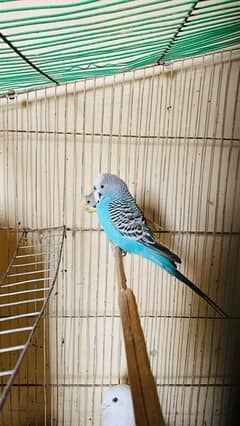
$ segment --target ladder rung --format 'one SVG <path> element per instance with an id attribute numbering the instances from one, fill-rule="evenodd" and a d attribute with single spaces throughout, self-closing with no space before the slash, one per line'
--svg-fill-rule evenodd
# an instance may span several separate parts
<path id="1" fill-rule="evenodd" d="M 46 264 L 55 263 L 57 262 L 57 259 L 54 260 L 42 261 L 32 262 L 20 264 L 13 264 L 12 263 L 11 268 L 16 268 L 30 266 L 39 264 L 43 264 L 48 263 Z"/>
<path id="2" fill-rule="evenodd" d="M 19 249 L 36 248 L 36 247 L 38 248 L 49 247 L 47 246 L 53 247 L 60 246 L 61 244 L 61 242 L 56 243 L 58 244 L 53 244 L 49 241 L 46 245 L 46 242 L 37 244 L 38 245 L 23 245 L 18 247 L 18 251 Z"/>
<path id="3" fill-rule="evenodd" d="M 48 251 L 44 252 L 41 252 L 28 254 L 20 255 L 16 255 L 15 259 L 16 258 L 21 258 L 32 257 L 41 256 L 43 255 L 55 253 L 56 255 L 56 251 Z"/>
<path id="4" fill-rule="evenodd" d="M 43 288 L 38 288 L 27 290 L 19 291 L 10 293 L 0 294 L 0 298 L 1 297 L 13 296 L 18 295 L 32 293 L 42 291 L 46 291 L 50 289 L 50 287 L 47 287 Z"/>
<path id="5" fill-rule="evenodd" d="M 41 270 L 31 271 L 25 272 L 21 272 L 13 274 L 9 274 L 8 273 L 7 278 L 11 277 L 15 277 L 23 275 L 31 275 L 39 273 L 48 272 L 52 270 L 50 269 L 41 269 L 43 270 L 39 269 Z"/>
<path id="6" fill-rule="evenodd" d="M 8 307 L 13 306 L 14 306 L 27 303 L 33 303 L 43 301 L 47 298 L 34 298 L 36 299 L 24 300 L 16 302 L 4 303 L 6 304 L 0 304 L 0 308 Z"/>
<path id="7" fill-rule="evenodd" d="M 0 353 L 11 352 L 21 350 L 25 348 L 25 345 L 19 345 L 17 346 L 8 347 L 4 348 L 0 348 Z"/>
<path id="8" fill-rule="evenodd" d="M 39 310 L 38 312 L 34 312 L 21 314 L 12 315 L 4 317 L 0 317 L 0 322 L 11 320 L 23 318 L 38 316 L 40 314 Z"/>
<path id="9" fill-rule="evenodd" d="M 1 372 L 0 370 L 0 377 L 12 375 L 14 371 L 15 370 L 8 370 L 4 371 Z"/>
<path id="10" fill-rule="evenodd" d="M 3 284 L 1 287 L 1 288 L 10 287 L 18 285 L 20 285 L 28 283 L 44 281 L 46 281 L 44 280 L 49 281 L 53 279 L 50 277 L 48 278 L 42 278 L 30 280 L 23 281 L 7 284 Z"/>
<path id="11" fill-rule="evenodd" d="M 0 335 L 6 335 L 20 332 L 29 331 L 33 329 L 33 326 L 27 326 L 29 327 L 24 327 L 12 329 L 8 329 L 0 331 Z"/>

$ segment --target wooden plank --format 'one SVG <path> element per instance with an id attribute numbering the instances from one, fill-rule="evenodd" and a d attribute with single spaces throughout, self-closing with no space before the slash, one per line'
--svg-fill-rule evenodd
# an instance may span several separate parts
<path id="1" fill-rule="evenodd" d="M 136 361 L 136 349 L 133 334 L 132 335 L 131 319 L 129 311 L 128 303 L 126 295 L 126 290 L 121 289 L 119 293 L 119 305 L 123 331 L 125 347 L 127 363 L 128 367 L 128 375 L 131 388 L 134 409 L 136 424 L 139 426 L 147 426 L 148 424 L 146 409 L 145 410 L 144 396 L 142 391 L 141 378 L 139 372 L 139 367 Z"/>
<path id="2" fill-rule="evenodd" d="M 152 426 L 161 426 L 165 425 L 160 405 L 155 382 L 152 372 L 148 356 L 147 349 L 143 332 L 140 321 L 136 300 L 134 295 L 131 289 L 126 289 L 125 292 L 127 299 L 130 317 L 131 329 L 133 337 L 135 347 L 136 363 L 138 367 L 142 391 L 148 420 L 148 424 Z"/>
<path id="3" fill-rule="evenodd" d="M 113 251 L 116 262 L 117 273 L 118 277 L 119 295 L 119 306 L 124 338 L 128 370 L 129 381 L 131 388 L 136 424 L 139 426 L 165 426 L 161 408 L 159 401 L 155 381 L 151 369 L 149 360 L 144 336 L 140 321 L 136 300 L 132 290 L 128 289 L 126 283 L 126 278 L 123 266 L 121 250 L 114 246 Z"/>

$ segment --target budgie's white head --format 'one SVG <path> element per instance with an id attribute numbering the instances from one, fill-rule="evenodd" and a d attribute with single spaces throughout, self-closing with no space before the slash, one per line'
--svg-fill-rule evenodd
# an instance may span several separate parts
<path id="1" fill-rule="evenodd" d="M 117 176 L 116 175 L 104 173 L 97 176 L 93 186 L 93 191 L 94 189 L 95 193 L 96 202 L 100 202 L 101 198 L 105 196 L 117 194 L 128 191 L 128 188 L 125 182 Z"/>
<path id="2" fill-rule="evenodd" d="M 82 205 L 87 211 L 91 213 L 96 212 L 96 202 L 95 197 L 93 192 L 90 193 L 90 194 L 83 196 L 82 201 Z"/>
<path id="3" fill-rule="evenodd" d="M 108 389 L 104 395 L 103 401 L 101 405 L 101 409 L 103 417 L 103 426 L 110 426 L 114 425 L 125 426 L 134 426 L 135 424 L 133 407 L 132 400 L 131 392 L 129 386 L 125 385 L 118 385 L 112 387 Z"/>

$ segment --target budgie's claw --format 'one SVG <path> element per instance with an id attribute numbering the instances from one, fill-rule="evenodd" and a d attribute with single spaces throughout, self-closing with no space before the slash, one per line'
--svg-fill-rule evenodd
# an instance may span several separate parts
<path id="1" fill-rule="evenodd" d="M 113 253 L 114 253 L 115 249 L 115 248 L 119 248 L 121 252 L 122 257 L 123 256 L 126 256 L 127 252 L 118 247 L 118 245 L 113 243 L 114 242 L 110 242 Z"/>
<path id="2" fill-rule="evenodd" d="M 121 253 L 121 256 L 124 257 L 127 255 L 127 252 L 123 250 L 119 247 L 117 247 L 119 246 L 115 244 L 111 242 L 110 241 L 112 251 L 114 255 L 114 253 L 116 248 L 120 248 L 119 249 Z"/>
<path id="3" fill-rule="evenodd" d="M 117 245 L 110 241 L 111 248 L 114 254 L 115 248 L 119 247 Z"/>

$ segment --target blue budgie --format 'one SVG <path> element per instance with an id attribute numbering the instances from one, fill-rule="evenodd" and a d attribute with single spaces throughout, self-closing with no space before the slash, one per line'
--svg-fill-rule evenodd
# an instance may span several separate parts
<path id="1" fill-rule="evenodd" d="M 223 310 L 201 290 L 177 269 L 176 263 L 181 263 L 181 259 L 167 248 L 154 239 L 153 234 L 142 213 L 128 189 L 126 183 L 117 176 L 110 174 L 102 174 L 97 177 L 93 187 L 96 203 L 96 209 L 99 220 L 110 242 L 117 246 L 126 252 L 136 254 L 148 259 L 156 264 L 189 287 L 208 303 L 217 313 L 223 317 L 227 316 Z"/>

